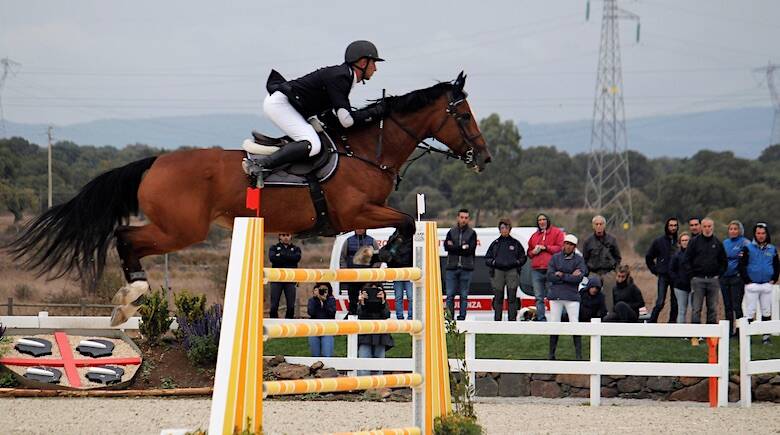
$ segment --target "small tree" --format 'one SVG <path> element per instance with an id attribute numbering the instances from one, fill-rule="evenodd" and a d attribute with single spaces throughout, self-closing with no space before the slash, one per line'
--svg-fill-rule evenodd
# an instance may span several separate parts
<path id="1" fill-rule="evenodd" d="M 168 303 L 161 291 L 154 291 L 146 297 L 145 303 L 139 309 L 141 316 L 141 322 L 139 329 L 141 333 L 151 345 L 157 344 L 162 336 L 169 330 L 172 320 L 169 316 Z"/>

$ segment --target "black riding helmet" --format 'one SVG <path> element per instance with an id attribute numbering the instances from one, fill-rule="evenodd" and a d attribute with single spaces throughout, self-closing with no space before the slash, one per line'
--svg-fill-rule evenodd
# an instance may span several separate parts
<path id="1" fill-rule="evenodd" d="M 378 51 L 376 47 L 372 42 L 365 40 L 358 40 L 349 44 L 345 52 L 345 63 L 352 64 L 364 57 L 377 61 L 385 61 L 378 56 Z"/>

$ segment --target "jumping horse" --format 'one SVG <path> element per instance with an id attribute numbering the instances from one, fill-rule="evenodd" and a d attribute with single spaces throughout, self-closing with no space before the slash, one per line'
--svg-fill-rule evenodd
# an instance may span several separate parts
<path id="1" fill-rule="evenodd" d="M 94 285 L 104 270 L 108 251 L 114 238 L 127 284 L 118 291 L 113 300 L 117 306 L 112 315 L 112 324 L 121 324 L 138 309 L 150 287 L 140 261 L 143 257 L 176 251 L 205 240 L 212 222 L 230 228 L 235 217 L 254 216 L 256 212 L 246 208 L 245 195 L 248 182 L 241 168 L 243 151 L 214 148 L 178 151 L 136 161 L 101 174 L 86 184 L 73 199 L 51 208 L 29 223 L 18 237 L 8 245 L 11 255 L 25 267 L 53 279 L 66 276 Z M 342 233 L 357 228 L 395 227 L 400 235 L 397 243 L 410 243 L 414 230 L 413 217 L 387 206 L 387 200 L 402 166 L 422 141 L 433 138 L 444 144 L 471 169 L 479 173 L 492 158 L 466 98 L 465 75 L 461 72 L 456 80 L 384 99 L 385 113 L 383 125 L 378 122 L 338 132 L 337 148 L 342 157 L 334 174 L 322 184 L 331 230 Z M 307 187 L 269 187 L 264 188 L 260 211 L 267 232 L 305 233 L 315 225 L 315 210 Z M 149 223 L 139 226 L 129 226 L 129 218 L 141 209 Z"/>

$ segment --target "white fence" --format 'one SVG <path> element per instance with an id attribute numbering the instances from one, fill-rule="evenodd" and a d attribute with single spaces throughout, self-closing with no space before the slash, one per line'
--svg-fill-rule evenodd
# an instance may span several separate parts
<path id="1" fill-rule="evenodd" d="M 740 358 L 740 388 L 741 406 L 746 407 L 751 407 L 751 393 L 752 387 L 751 376 L 756 374 L 780 372 L 780 359 L 772 359 L 755 361 L 751 360 L 751 348 L 750 344 L 751 336 L 757 335 L 770 334 L 780 332 L 780 321 L 775 320 L 762 322 L 754 322 L 749 324 L 746 318 L 741 318 L 739 322 Z"/>
<path id="2" fill-rule="evenodd" d="M 728 398 L 729 328 L 727 320 L 716 325 L 670 324 L 644 324 L 602 323 L 595 318 L 591 323 L 462 321 L 457 323 L 459 330 L 465 333 L 465 359 L 474 382 L 474 372 L 561 374 L 579 374 L 590 375 L 590 404 L 597 407 L 600 403 L 601 375 L 668 376 L 715 377 L 718 381 L 718 406 L 726 406 Z M 601 337 L 719 337 L 718 359 L 716 364 L 702 363 L 613 362 L 601 361 Z M 476 341 L 479 334 L 533 335 L 571 335 L 590 336 L 590 360 L 583 361 L 482 359 L 476 357 Z M 348 336 L 347 357 L 318 358 L 314 357 L 284 357 L 290 363 L 309 364 L 320 361 L 339 370 L 377 370 L 410 371 L 412 362 L 410 358 L 393 358 L 375 359 L 357 358 L 357 336 Z M 268 324 L 285 323 L 286 319 L 267 319 Z M 454 371 L 458 366 L 458 361 L 450 358 L 450 364 Z"/>
<path id="3" fill-rule="evenodd" d="M 126 322 L 115 327 L 111 327 L 110 322 L 110 317 L 106 316 L 49 316 L 47 311 L 42 311 L 36 316 L 0 316 L 0 323 L 5 326 L 11 328 L 76 329 L 108 329 L 131 330 L 139 330 L 140 317 L 132 317 Z"/>

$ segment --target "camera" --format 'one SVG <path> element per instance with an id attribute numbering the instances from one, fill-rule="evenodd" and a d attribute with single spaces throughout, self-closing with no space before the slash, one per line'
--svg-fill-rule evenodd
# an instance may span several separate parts
<path id="1" fill-rule="evenodd" d="M 318 289 L 318 293 L 322 296 L 326 296 L 328 292 L 328 291 L 327 287 L 319 287 Z"/>
<path id="2" fill-rule="evenodd" d="M 378 287 L 374 286 L 369 286 L 371 287 L 366 287 L 365 290 L 367 294 L 366 303 L 369 304 L 381 304 L 381 300 L 378 297 L 378 293 L 380 290 Z"/>

